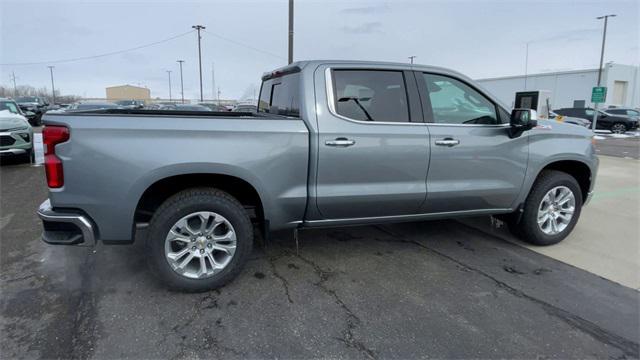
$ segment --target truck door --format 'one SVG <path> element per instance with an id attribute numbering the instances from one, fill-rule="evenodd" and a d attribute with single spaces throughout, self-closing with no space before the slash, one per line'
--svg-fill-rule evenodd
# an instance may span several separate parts
<path id="1" fill-rule="evenodd" d="M 415 78 L 412 72 L 386 68 L 330 67 L 320 67 L 316 72 L 316 83 L 320 78 L 326 86 L 325 94 L 316 94 L 317 104 L 317 119 L 319 132 L 316 189 L 316 204 L 321 215 L 326 219 L 342 219 L 390 216 L 416 213 L 424 202 L 426 194 L 426 179 L 429 157 L 428 135 L 427 128 L 423 122 Z"/>
<path id="2" fill-rule="evenodd" d="M 419 90 L 422 97 L 431 138 L 431 158 L 427 180 L 427 198 L 422 211 L 431 213 L 459 211 L 499 209 L 510 209 L 521 191 L 528 160 L 528 131 L 516 138 L 510 138 L 508 133 L 509 121 L 509 114 L 489 98 L 463 80 L 447 75 L 420 72 L 416 74 Z"/>

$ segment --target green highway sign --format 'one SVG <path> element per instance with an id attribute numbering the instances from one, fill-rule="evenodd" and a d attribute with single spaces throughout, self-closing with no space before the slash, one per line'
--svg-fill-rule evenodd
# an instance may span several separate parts
<path id="1" fill-rule="evenodd" d="M 607 88 L 605 87 L 593 87 L 592 92 L 591 102 L 594 103 L 604 103 L 606 98 Z"/>

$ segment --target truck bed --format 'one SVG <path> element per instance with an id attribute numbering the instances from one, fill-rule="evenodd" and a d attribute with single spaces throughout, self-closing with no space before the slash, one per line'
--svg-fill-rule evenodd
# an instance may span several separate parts
<path id="1" fill-rule="evenodd" d="M 45 114 L 44 119 L 45 125 L 66 125 L 70 131 L 70 140 L 56 146 L 56 153 L 63 161 L 65 183 L 63 188 L 50 190 L 50 200 L 54 207 L 82 209 L 101 226 L 98 230 L 100 240 L 115 241 L 131 238 L 134 215 L 139 200 L 148 187 L 161 179 L 186 174 L 218 174 L 245 179 L 259 194 L 263 201 L 264 210 L 276 224 L 292 224 L 302 219 L 306 207 L 309 146 L 309 133 L 303 119 L 264 114 L 200 112 L 110 109 L 97 111 Z"/>

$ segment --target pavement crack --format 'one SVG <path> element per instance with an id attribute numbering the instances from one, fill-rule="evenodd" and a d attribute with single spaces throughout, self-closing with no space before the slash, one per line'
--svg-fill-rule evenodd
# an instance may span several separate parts
<path id="1" fill-rule="evenodd" d="M 95 292 L 92 288 L 93 278 L 95 274 L 95 266 L 96 258 L 90 251 L 86 256 L 85 263 L 80 267 L 81 274 L 81 284 L 76 305 L 71 307 L 75 312 L 75 317 L 73 327 L 73 332 L 71 338 L 72 349 L 69 358 L 90 358 L 95 350 L 95 339 L 98 330 L 97 317 L 97 297 Z"/>
<path id="2" fill-rule="evenodd" d="M 277 270 L 275 264 L 275 260 L 276 262 L 277 258 L 273 258 L 267 257 L 267 260 L 270 265 L 273 275 L 278 279 L 279 279 L 284 289 L 284 291 L 289 303 L 292 304 L 294 303 L 291 297 L 289 289 L 289 285 L 288 280 L 281 275 Z"/>
<path id="3" fill-rule="evenodd" d="M 354 332 L 362 323 L 361 319 L 354 313 L 340 297 L 336 291 L 326 286 L 326 282 L 332 274 L 332 272 L 325 270 L 313 261 L 304 257 L 301 255 L 292 253 L 291 255 L 298 258 L 313 268 L 314 271 L 319 278 L 319 282 L 313 283 L 325 293 L 333 298 L 335 303 L 341 308 L 346 315 L 346 329 L 342 331 L 342 336 L 335 339 L 343 343 L 348 347 L 353 348 L 359 351 L 367 357 L 371 359 L 377 359 L 375 351 L 369 348 L 355 337 Z"/>
<path id="4" fill-rule="evenodd" d="M 476 273 L 492 281 L 498 286 L 512 295 L 525 299 L 540 305 L 546 313 L 561 320 L 573 328 L 589 335 L 602 343 L 607 344 L 620 350 L 627 356 L 634 358 L 639 358 L 639 344 L 618 335 L 612 333 L 589 321 L 545 301 L 537 298 L 511 286 L 491 275 L 479 269 L 470 266 L 450 256 L 421 243 L 415 240 L 406 239 L 403 235 L 394 233 L 380 226 L 375 226 L 378 230 L 401 240 L 397 240 L 377 239 L 381 241 L 403 243 L 408 243 L 425 249 L 442 258 L 450 261 L 456 264 L 464 270 Z"/>

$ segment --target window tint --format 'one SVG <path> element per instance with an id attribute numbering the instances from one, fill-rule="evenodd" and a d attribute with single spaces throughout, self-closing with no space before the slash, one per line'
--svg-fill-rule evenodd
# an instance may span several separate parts
<path id="1" fill-rule="evenodd" d="M 500 107 L 497 108 L 499 109 L 498 111 L 500 118 L 500 122 L 504 124 L 506 124 L 510 123 L 510 119 L 511 115 L 509 112 L 504 109 Z"/>
<path id="2" fill-rule="evenodd" d="M 433 121 L 436 123 L 459 124 L 497 124 L 501 122 L 497 118 L 495 105 L 481 94 L 461 81 L 446 76 L 431 74 L 423 74 L 426 83 L 433 114 Z"/>
<path id="3" fill-rule="evenodd" d="M 274 114 L 295 117 L 300 117 L 299 94 L 299 89 L 300 73 L 296 73 L 264 81 L 262 85 L 258 107 L 258 112 Z"/>
<path id="4" fill-rule="evenodd" d="M 19 113 L 18 110 L 17 106 L 12 102 L 0 102 L 0 111 L 5 110 L 7 110 L 12 113 L 17 114 Z"/>
<path id="5" fill-rule="evenodd" d="M 357 70 L 333 70 L 335 108 L 337 113 L 351 119 L 365 121 L 398 122 L 409 122 L 409 114 L 407 96 L 403 72 L 399 71 Z"/>

